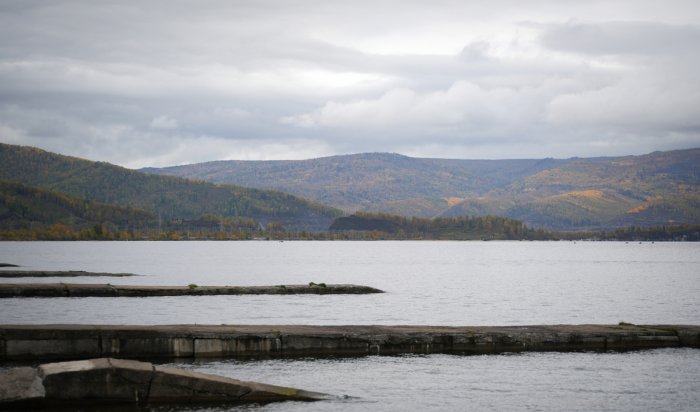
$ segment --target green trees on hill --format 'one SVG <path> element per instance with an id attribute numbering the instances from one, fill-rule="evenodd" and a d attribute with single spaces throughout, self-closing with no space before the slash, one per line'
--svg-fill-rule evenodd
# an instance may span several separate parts
<path id="1" fill-rule="evenodd" d="M 700 148 L 634 156 L 596 158 L 496 160 L 429 159 L 411 158 L 394 154 L 369 153 L 293 161 L 224 161 L 178 166 L 160 169 L 147 169 L 151 172 L 259 188 L 272 188 L 312 199 L 350 211 L 381 212 L 399 215 L 425 217 L 469 215 L 474 216 L 498 215 L 520 220 L 531 226 L 559 230 L 612 229 L 630 224 L 650 226 L 698 222 L 700 186 Z M 603 196 L 590 195 L 595 192 Z"/>
<path id="2" fill-rule="evenodd" d="M 534 230 L 529 228 L 520 221 L 496 216 L 438 218 L 434 219 L 410 218 L 385 214 L 358 213 L 351 216 L 336 219 L 330 228 L 330 232 L 364 232 L 363 236 L 372 239 L 416 239 L 485 240 L 549 239 L 551 235 L 541 230 Z"/>
<path id="3" fill-rule="evenodd" d="M 435 240 L 599 240 L 622 241 L 700 241 L 700 225 L 676 225 L 656 227 L 646 227 L 636 226 L 610 231 L 568 232 L 555 232 L 529 228 L 520 221 L 496 216 L 441 218 L 432 219 L 408 218 L 394 215 L 382 214 L 357 213 L 353 215 L 336 219 L 330 228 L 331 234 L 341 239 L 370 240 L 416 240 L 420 239 Z"/>
<path id="4" fill-rule="evenodd" d="M 327 228 L 334 218 L 342 214 L 339 210 L 328 207 L 284 193 L 267 190 L 259 190 L 233 186 L 191 181 L 179 177 L 150 175 L 101 162 L 96 162 L 50 153 L 34 148 L 0 144 L 0 179 L 61 193 L 99 203 L 140 209 L 169 221 L 179 219 L 192 220 L 208 214 L 232 218 L 248 218 L 266 222 L 274 220 L 289 228 L 319 230 Z"/>
<path id="5" fill-rule="evenodd" d="M 143 227 L 153 220 L 153 215 L 143 210 L 127 207 L 121 207 L 102 204 L 59 193 L 39 189 L 20 184 L 0 180 L 0 229 L 19 229 L 57 225 L 56 230 L 60 232 L 62 227 L 67 227 L 73 230 L 81 230 L 96 224 L 105 225 L 114 228 Z"/>
<path id="6" fill-rule="evenodd" d="M 195 219 L 163 219 L 143 210 L 102 204 L 59 193 L 35 188 L 25 185 L 0 180 L 0 240 L 123 240 L 146 239 L 176 240 L 185 239 L 248 239 L 265 235 L 266 231 L 257 220 L 247 218 L 230 218 L 208 214 Z M 270 223 L 267 225 L 277 233 L 286 230 L 280 223 Z"/>

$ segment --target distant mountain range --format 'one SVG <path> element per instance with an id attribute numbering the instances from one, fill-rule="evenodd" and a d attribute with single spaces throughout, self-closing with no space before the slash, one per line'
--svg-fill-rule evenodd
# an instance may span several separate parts
<path id="1" fill-rule="evenodd" d="M 214 221 L 217 226 L 226 218 L 253 219 L 263 225 L 270 223 L 280 224 L 289 229 L 318 231 L 327 229 L 336 217 L 342 215 L 342 211 L 278 191 L 245 188 L 236 186 L 193 181 L 178 177 L 147 174 L 102 162 L 96 162 L 52 153 L 30 147 L 0 144 L 0 191 L 0 218 L 14 222 L 0 222 L 7 227 L 22 221 L 46 224 L 57 222 L 85 222 L 100 221 L 101 216 L 110 216 L 110 222 L 119 227 L 119 222 L 148 220 L 150 225 L 181 220 Z"/>
<path id="2" fill-rule="evenodd" d="M 163 168 L 145 168 L 142 172 L 264 189 L 278 190 L 314 200 L 350 212 L 358 211 L 377 212 L 430 218 L 443 217 L 496 215 L 521 220 L 530 226 L 561 230 L 601 229 L 634 225 L 649 226 L 700 222 L 700 148 L 635 156 L 561 159 L 471 160 L 412 158 L 396 154 L 376 153 L 339 156 L 297 161 L 219 161 Z"/>

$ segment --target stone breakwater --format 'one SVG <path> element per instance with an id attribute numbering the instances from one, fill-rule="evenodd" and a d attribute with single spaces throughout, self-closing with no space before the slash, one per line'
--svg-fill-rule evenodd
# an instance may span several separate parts
<path id="1" fill-rule="evenodd" d="M 275 325 L 206 326 L 198 325 L 127 326 L 66 325 L 0 325 L 0 361 L 41 361 L 59 359 L 80 359 L 105 357 L 139 359 L 216 357 L 221 358 L 251 357 L 340 356 L 359 356 L 379 354 L 428 353 L 477 354 L 527 351 L 632 350 L 665 347 L 700 347 L 700 325 L 571 325 L 486 327 L 396 326 L 321 326 Z"/>
<path id="2" fill-rule="evenodd" d="M 98 272 L 76 271 L 35 271 L 13 270 L 0 270 L 0 278 L 12 278 L 35 277 L 43 278 L 44 277 L 121 277 L 140 276 L 132 273 L 112 273 Z"/>
<path id="3" fill-rule="evenodd" d="M 187 286 L 153 286 L 98 284 L 80 284 L 58 283 L 43 284 L 37 283 L 17 283 L 15 284 L 0 284 L 0 298 L 25 297 L 140 297 L 173 296 L 228 295 L 281 295 L 304 294 L 360 294 L 383 293 L 381 290 L 362 285 L 311 283 L 307 285 L 246 286 L 199 286 L 194 284 Z"/>
<path id="4" fill-rule="evenodd" d="M 37 367 L 19 367 L 0 371 L 0 409 L 14 409 L 30 407 L 50 408 L 71 405 L 88 406 L 98 404 L 115 405 L 119 404 L 180 403 L 208 402 L 241 404 L 248 403 L 265 403 L 290 400 L 307 401 L 330 399 L 329 395 L 290 388 L 237 380 L 219 376 L 154 365 L 150 363 L 127 360 L 101 358 L 88 360 L 44 364 Z"/>

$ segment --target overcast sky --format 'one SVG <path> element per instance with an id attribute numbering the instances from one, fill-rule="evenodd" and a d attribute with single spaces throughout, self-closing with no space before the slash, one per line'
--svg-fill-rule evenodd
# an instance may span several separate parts
<path id="1" fill-rule="evenodd" d="M 640 154 L 658 150 L 700 147 L 700 1 L 609 0 L 355 1 L 236 1 L 62 1 L 0 0 L 0 141 L 134 167 L 171 165 L 221 159 L 299 159 L 360 152 L 395 152 L 418 157 L 477 158 L 532 158 Z"/>

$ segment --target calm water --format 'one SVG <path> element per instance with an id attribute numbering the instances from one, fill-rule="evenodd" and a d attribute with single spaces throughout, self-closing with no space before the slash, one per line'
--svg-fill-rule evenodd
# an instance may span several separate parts
<path id="1" fill-rule="evenodd" d="M 472 356 L 431 355 L 427 356 L 371 357 L 356 359 L 277 360 L 254 362 L 240 362 L 230 361 L 172 365 L 231 377 L 313 389 L 339 395 L 348 395 L 349 399 L 312 403 L 287 403 L 254 408 L 263 411 L 419 411 L 423 410 L 446 411 L 696 411 L 700 397 L 700 349 L 665 349 L 642 352 L 594 354 L 590 353 L 542 353 Z M 238 410 L 233 408 L 205 409 L 215 411 Z M 173 408 L 158 408 L 163 412 Z"/>
<path id="2" fill-rule="evenodd" d="M 700 244 L 679 243 L 516 242 L 40 242 L 26 243 L 0 242 L 0 261 L 22 265 L 26 269 L 130 272 L 145 275 L 134 278 L 5 279 L 1 282 L 46 282 L 125 283 L 179 285 L 266 285 L 316 282 L 365 284 L 385 290 L 386 294 L 359 296 L 292 296 L 121 298 L 0 299 L 0 323 L 171 324 L 175 323 L 240 324 L 364 324 L 501 325 L 572 323 L 700 323 Z M 540 353 L 486 356 L 450 356 L 446 355 L 318 359 L 179 363 L 175 366 L 239 378 L 351 396 L 347 399 L 317 403 L 288 403 L 230 410 L 278 410 L 283 411 L 354 410 L 600 410 L 623 411 L 654 410 L 692 411 L 700 404 L 700 349 L 667 349 L 626 353 Z M 184 410 L 221 411 L 230 409 L 211 407 Z M 169 406 L 151 410 L 167 411 Z"/>
<path id="3" fill-rule="evenodd" d="M 17 243 L 0 243 L 0 262 L 16 263 L 28 269 L 77 270 L 138 273 L 145 276 L 125 278 L 0 279 L 0 282 L 46 282 L 125 283 L 179 285 L 271 285 L 315 282 L 364 284 L 386 290 L 386 294 L 358 296 L 248 296 L 128 298 L 0 299 L 0 323 L 170 324 L 174 323 L 247 324 L 419 324 L 442 325 L 510 325 L 575 323 L 700 323 L 700 243 L 500 242 L 51 242 Z"/>

